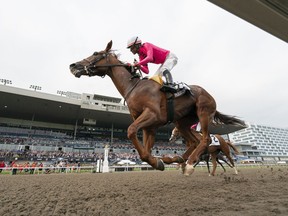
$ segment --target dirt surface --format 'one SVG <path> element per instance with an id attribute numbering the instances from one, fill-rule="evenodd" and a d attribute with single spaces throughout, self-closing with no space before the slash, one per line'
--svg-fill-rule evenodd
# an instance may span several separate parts
<path id="1" fill-rule="evenodd" d="M 210 215 L 232 216 L 236 215 L 247 216 L 259 216 L 288 215 L 288 167 L 266 167 L 259 168 L 239 168 L 239 175 L 235 176 L 230 168 L 226 174 L 221 174 L 219 169 L 215 177 L 209 177 L 204 169 L 198 169 L 191 177 L 184 177 L 179 171 L 147 171 L 114 173 L 58 174 L 24 175 L 0 175 L 0 215 L 70 215 L 110 215 L 129 215 L 133 216 L 144 215 L 150 216 L 157 215 L 197 215 L 201 216 Z"/>

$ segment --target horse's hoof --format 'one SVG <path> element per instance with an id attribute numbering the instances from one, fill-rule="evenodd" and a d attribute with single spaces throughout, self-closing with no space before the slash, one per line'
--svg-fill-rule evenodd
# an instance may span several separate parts
<path id="1" fill-rule="evenodd" d="M 165 166 L 163 161 L 162 160 L 162 159 L 157 158 L 156 161 L 157 159 L 157 164 L 156 169 L 162 171 L 166 170 L 165 169 Z"/>
<path id="2" fill-rule="evenodd" d="M 186 165 L 186 163 L 182 163 L 181 165 L 181 169 L 183 175 L 184 174 Z"/>
<path id="3" fill-rule="evenodd" d="M 193 173 L 195 169 L 193 165 L 187 164 L 185 168 L 184 173 L 185 176 L 189 176 Z"/>

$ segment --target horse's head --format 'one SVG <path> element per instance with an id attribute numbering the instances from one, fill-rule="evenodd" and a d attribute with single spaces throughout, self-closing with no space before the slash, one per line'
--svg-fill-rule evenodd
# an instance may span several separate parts
<path id="1" fill-rule="evenodd" d="M 96 76 L 94 75 L 101 76 L 105 76 L 109 70 L 111 66 L 109 62 L 108 58 L 111 53 L 110 51 L 112 46 L 112 40 L 111 40 L 103 51 L 95 52 L 90 56 L 86 58 L 81 61 L 74 63 L 70 65 L 70 70 L 73 75 L 78 78 L 82 75 L 91 76 Z"/>
<path id="2" fill-rule="evenodd" d="M 180 137 L 180 133 L 178 129 L 175 127 L 172 131 L 172 133 L 169 139 L 169 142 L 174 142 Z"/>

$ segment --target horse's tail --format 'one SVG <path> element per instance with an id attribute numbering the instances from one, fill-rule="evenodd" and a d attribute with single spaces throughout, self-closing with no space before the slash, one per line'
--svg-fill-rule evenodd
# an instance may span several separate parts
<path id="1" fill-rule="evenodd" d="M 240 154 L 240 153 L 234 144 L 229 141 L 226 141 L 227 144 L 233 149 L 235 154 L 237 155 Z"/>
<path id="2" fill-rule="evenodd" d="M 218 111 L 217 110 L 214 116 L 214 122 L 215 120 L 216 124 L 220 124 L 223 123 L 221 124 L 240 125 L 246 127 L 246 126 L 245 122 L 239 119 L 234 116 L 227 115 L 223 114 Z"/>

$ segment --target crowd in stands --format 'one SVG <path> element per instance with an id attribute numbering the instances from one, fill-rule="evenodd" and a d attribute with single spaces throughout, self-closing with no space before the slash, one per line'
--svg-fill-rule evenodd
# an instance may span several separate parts
<path id="1" fill-rule="evenodd" d="M 124 139 L 118 139 L 114 138 L 111 144 L 110 138 L 104 138 L 98 137 L 97 140 L 77 139 L 76 140 L 72 139 L 65 139 L 42 137 L 32 137 L 10 136 L 0 136 L 0 144 L 13 144 L 19 146 L 18 150 L 22 150 L 23 146 L 30 146 L 32 151 L 29 152 L 30 156 L 36 156 L 40 154 L 47 157 L 51 157 L 56 154 L 64 154 L 69 157 L 70 157 L 72 153 L 68 152 L 57 153 L 53 152 L 52 153 L 46 150 L 45 152 L 34 151 L 33 147 L 40 146 L 50 146 L 52 149 L 52 146 L 58 147 L 77 148 L 77 147 L 84 148 L 96 148 L 103 149 L 108 143 L 111 149 L 116 149 L 133 150 L 135 149 L 133 145 L 130 140 Z M 161 151 L 162 150 L 174 152 L 177 151 L 185 151 L 185 144 L 169 143 L 167 139 L 167 141 L 156 141 L 153 150 L 157 150 Z M 82 155 L 76 157 L 96 157 L 93 155 L 86 155 L 80 154 Z M 57 155 L 58 158 L 62 155 Z M 75 155 L 72 156 L 75 157 Z"/>
<path id="2" fill-rule="evenodd" d="M 109 144 L 110 150 L 108 156 L 108 160 L 111 165 L 121 160 L 130 160 L 138 163 L 142 162 L 138 154 L 131 141 L 124 139 L 114 138 L 112 144 L 110 138 L 105 138 L 97 137 L 97 139 L 75 139 L 65 137 L 55 138 L 48 137 L 12 136 L 2 134 L 0 137 L 0 172 L 2 171 L 3 167 L 7 167 L 11 168 L 12 174 L 17 171 L 20 172 L 33 174 L 36 167 L 38 171 L 39 171 L 45 162 L 50 161 L 54 162 L 53 166 L 63 166 L 67 167 L 71 166 L 75 167 L 79 161 L 94 163 L 98 160 L 104 158 L 104 151 L 102 151 L 108 143 Z M 168 143 L 168 141 L 157 141 L 154 146 L 153 150 L 155 155 L 159 156 L 163 155 L 162 151 L 165 151 L 165 156 L 166 155 L 173 157 L 176 152 L 183 151 L 185 150 L 185 145 L 183 144 Z M 52 150 L 38 150 L 43 148 L 40 146 L 56 146 L 51 148 Z M 90 150 L 74 150 L 78 147 L 90 148 Z M 1 147 L 1 146 L 15 146 L 12 148 L 6 149 Z M 67 164 L 62 164 L 64 160 Z M 61 150 L 57 148 L 62 146 Z M 24 148 L 29 145 L 28 149 Z M 18 167 L 14 169 L 13 167 Z"/>

